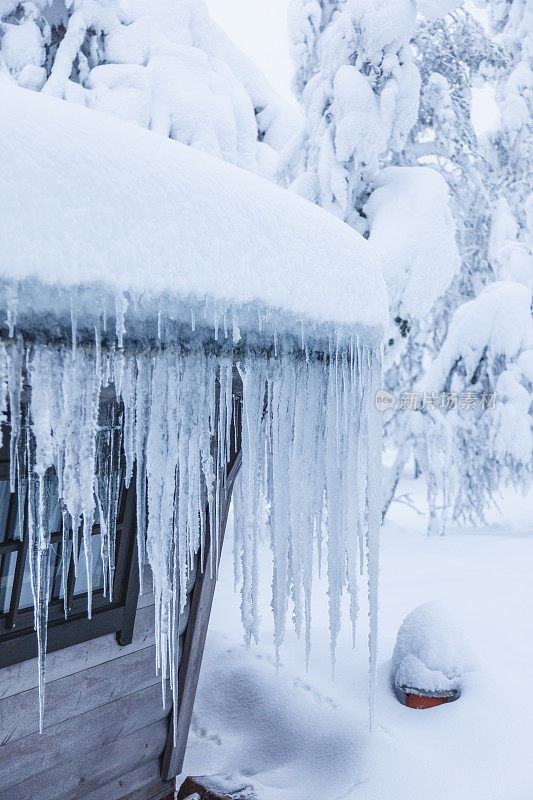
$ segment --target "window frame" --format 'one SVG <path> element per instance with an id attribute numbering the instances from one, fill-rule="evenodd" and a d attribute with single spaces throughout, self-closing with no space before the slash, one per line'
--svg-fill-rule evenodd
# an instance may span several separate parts
<path id="1" fill-rule="evenodd" d="M 74 596 L 74 581 L 73 554 L 70 559 L 66 618 L 63 599 L 51 600 L 49 606 L 47 652 L 52 652 L 106 635 L 114 633 L 119 646 L 126 646 L 132 642 L 139 590 L 136 532 L 136 482 L 134 473 L 127 489 L 122 476 L 117 524 L 117 545 L 115 563 L 115 572 L 112 603 L 103 596 L 103 589 L 93 590 L 92 619 L 87 618 L 87 592 Z M 28 532 L 25 518 L 22 539 L 6 539 L 0 542 L 0 555 L 10 552 L 17 553 L 9 611 L 0 615 L 0 669 L 37 657 L 37 642 L 34 626 L 34 608 L 18 610 L 28 547 Z M 9 452 L 10 428 L 8 424 L 3 427 L 3 444 L 0 450 L 0 480 L 9 480 Z M 13 510 L 16 506 L 16 495 L 11 495 L 8 513 L 5 525 L 8 531 Z M 61 530 L 52 533 L 52 542 L 61 541 Z M 99 533 L 99 524 L 92 527 L 92 535 Z"/>

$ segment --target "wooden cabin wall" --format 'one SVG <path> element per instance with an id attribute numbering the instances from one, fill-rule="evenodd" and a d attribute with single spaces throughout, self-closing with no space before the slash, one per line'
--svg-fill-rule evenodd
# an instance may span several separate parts
<path id="1" fill-rule="evenodd" d="M 0 670 L 0 800 L 159 800 L 173 791 L 173 783 L 160 779 L 160 759 L 164 750 L 168 732 L 170 700 L 163 710 L 160 679 L 155 672 L 154 618 L 154 600 L 151 591 L 151 575 L 147 567 L 145 593 L 139 599 L 133 639 L 130 645 L 120 648 L 113 634 L 52 653 L 47 657 L 47 676 L 45 726 L 43 734 L 38 733 L 37 661 L 31 660 Z"/>

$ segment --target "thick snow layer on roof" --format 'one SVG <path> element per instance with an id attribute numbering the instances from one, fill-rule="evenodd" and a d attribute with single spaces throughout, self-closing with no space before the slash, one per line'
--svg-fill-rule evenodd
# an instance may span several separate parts
<path id="1" fill-rule="evenodd" d="M 386 291 L 377 260 L 366 241 L 345 224 L 314 205 L 241 169 L 115 118 L 19 88 L 0 78 L 2 121 L 0 128 L 0 280 L 33 286 L 44 285 L 65 289 L 88 288 L 113 293 L 127 293 L 135 300 L 213 302 L 227 309 L 250 307 L 279 312 L 292 319 L 352 326 L 382 326 L 387 312 Z"/>

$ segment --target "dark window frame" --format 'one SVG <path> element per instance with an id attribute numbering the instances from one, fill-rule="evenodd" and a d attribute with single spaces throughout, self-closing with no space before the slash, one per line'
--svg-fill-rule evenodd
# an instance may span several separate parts
<path id="1" fill-rule="evenodd" d="M 48 621 L 47 652 L 52 652 L 102 636 L 114 633 L 119 646 L 126 646 L 132 642 L 139 590 L 136 532 L 136 485 L 134 473 L 127 489 L 122 478 L 117 523 L 117 542 L 113 596 L 113 602 L 103 596 L 103 589 L 94 590 L 92 596 L 92 619 L 87 618 L 87 593 L 74 595 L 74 562 L 72 554 L 69 566 L 67 598 L 67 618 L 65 619 L 63 598 L 50 600 Z M 34 615 L 33 608 L 18 610 L 28 546 L 27 524 L 24 520 L 23 539 L 5 539 L 0 542 L 0 556 L 8 552 L 17 553 L 9 611 L 0 615 L 0 669 L 37 657 L 37 642 L 34 627 Z M 10 429 L 7 424 L 4 428 L 3 445 L 0 451 L 0 480 L 9 480 L 9 451 Z M 7 532 L 12 514 L 16 506 L 16 495 L 11 495 L 8 514 L 5 524 Z M 52 542 L 61 542 L 61 530 L 52 533 Z M 92 535 L 99 534 L 99 524 L 92 527 Z"/>

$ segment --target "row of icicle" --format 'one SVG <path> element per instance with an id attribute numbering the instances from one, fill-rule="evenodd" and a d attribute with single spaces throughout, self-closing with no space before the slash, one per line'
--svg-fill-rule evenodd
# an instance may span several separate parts
<path id="1" fill-rule="evenodd" d="M 242 618 L 246 642 L 258 639 L 259 546 L 267 537 L 273 553 L 273 606 L 276 654 L 282 643 L 290 604 L 296 632 L 305 636 L 307 658 L 310 646 L 312 580 L 315 560 L 327 571 L 332 661 L 341 621 L 341 595 L 349 591 L 351 621 L 354 627 L 358 614 L 358 575 L 367 567 L 370 603 L 371 710 L 373 702 L 376 665 L 377 571 L 380 494 L 380 429 L 373 402 L 379 379 L 379 359 L 373 347 L 356 341 L 323 357 L 302 352 L 271 355 L 251 351 L 207 353 L 202 346 L 186 353 L 168 347 L 137 354 L 24 343 L 21 337 L 0 346 L 0 419 L 10 420 L 11 491 L 18 490 L 19 520 L 24 510 L 26 492 L 30 566 L 38 644 L 40 717 L 42 727 L 44 708 L 45 662 L 51 548 L 48 511 L 57 491 L 63 519 L 62 573 L 64 598 L 71 554 L 82 538 L 87 576 L 89 617 L 91 613 L 91 528 L 98 517 L 106 594 L 112 593 L 121 452 L 126 486 L 136 480 L 138 546 L 141 583 L 144 559 L 150 563 L 154 577 L 157 663 L 164 683 L 170 681 L 174 711 L 177 707 L 180 619 L 187 600 L 187 587 L 208 542 L 212 542 L 207 569 L 217 569 L 224 515 L 223 477 L 236 443 L 235 421 L 242 418 L 242 464 L 235 490 L 235 575 L 240 582 Z M 236 374 L 242 379 L 242 399 L 235 400 L 233 389 Z M 120 402 L 103 402 L 103 398 L 116 396 Z"/>

